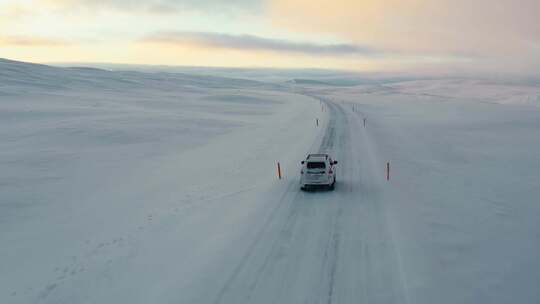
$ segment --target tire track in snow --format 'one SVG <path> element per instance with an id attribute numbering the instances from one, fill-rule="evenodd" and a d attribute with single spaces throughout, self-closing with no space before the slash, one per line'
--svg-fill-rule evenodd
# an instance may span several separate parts
<path id="1" fill-rule="evenodd" d="M 223 303 L 223 298 L 239 275 L 244 268 L 249 259 L 253 254 L 264 233 L 267 231 L 268 227 L 272 222 L 276 216 L 279 210 L 281 210 L 286 203 L 286 202 L 291 200 L 289 197 L 295 193 L 291 189 L 297 185 L 290 181 L 282 195 L 278 201 L 279 202 L 276 207 L 271 210 L 270 214 L 264 222 L 264 223 L 257 233 L 254 239 L 250 244 L 247 250 L 242 257 L 241 261 L 234 269 L 232 273 L 229 277 L 225 282 L 220 290 L 214 303 Z M 298 194 L 296 192 L 296 197 Z"/>
<path id="2" fill-rule="evenodd" d="M 279 202 L 258 232 L 256 236 L 241 259 L 241 261 L 235 268 L 218 293 L 214 303 L 230 303 L 223 300 L 245 268 L 256 251 L 257 247 L 265 234 L 270 234 L 268 231 L 276 216 L 285 205 L 290 206 L 285 213 L 287 217 L 282 226 L 276 234 L 269 251 L 265 251 L 265 256 L 263 261 L 257 268 L 256 272 L 248 289 L 246 297 L 247 302 L 251 302 L 251 297 L 255 292 L 260 280 L 265 272 L 270 268 L 271 263 L 279 259 L 281 248 L 287 248 L 292 240 L 293 232 L 299 213 L 299 206 L 294 203 L 302 193 L 298 191 L 296 182 L 291 181 L 288 185 L 278 201 Z M 324 134 L 318 149 L 321 153 L 326 153 L 334 149 L 334 145 L 336 118 L 334 114 L 336 110 L 332 104 L 328 122 Z M 333 272 L 335 272 L 335 263 L 332 264 Z M 337 235 L 333 238 L 337 240 Z M 336 241 L 335 247 L 338 247 Z"/>
<path id="3" fill-rule="evenodd" d="M 381 177 L 376 168 L 378 161 L 371 142 L 367 136 L 361 122 L 365 115 L 360 112 L 350 112 L 341 105 L 324 98 L 317 98 L 332 109 L 331 113 L 340 124 L 337 128 L 340 132 L 339 149 L 340 157 L 351 165 L 346 172 L 348 181 L 355 181 L 355 173 L 365 179 L 357 181 L 363 193 L 354 193 L 352 183 L 347 184 L 347 193 L 353 194 L 351 197 L 342 197 L 338 203 L 341 207 L 348 199 L 357 200 L 359 194 L 362 198 L 362 204 L 367 208 L 362 227 L 371 232 L 363 238 L 362 255 L 364 268 L 358 269 L 367 275 L 362 286 L 363 299 L 369 303 L 410 303 L 406 278 L 402 265 L 401 256 L 394 239 L 393 230 L 386 211 L 382 197 L 382 188 Z M 340 275 L 336 275 L 336 268 L 331 267 L 332 271 L 329 272 L 328 295 L 326 303 L 342 303 L 334 299 L 341 294 L 336 289 Z M 335 244 L 335 248 L 328 247 L 327 250 L 334 250 L 328 256 L 335 253 L 336 257 L 333 261 L 337 266 L 348 267 L 340 264 L 351 262 L 339 260 L 340 244 L 340 237 L 339 230 L 334 227 L 331 237 Z M 359 130 L 359 135 L 351 136 L 352 130 Z M 336 221 L 336 225 L 340 225 L 342 221 Z M 360 152 L 367 152 L 364 156 Z M 360 300 L 355 298 L 353 302 Z"/>
<path id="4" fill-rule="evenodd" d="M 302 194 L 297 189 L 298 186 L 296 180 L 290 180 L 288 184 L 278 200 L 276 206 L 271 210 L 269 215 L 257 232 L 240 261 L 235 267 L 232 273 L 230 274 L 215 298 L 214 303 L 230 303 L 223 300 L 233 285 L 252 258 L 258 247 L 263 239 L 263 235 L 268 233 L 273 222 L 275 222 L 278 214 L 286 206 L 290 206 L 285 213 L 288 214 L 287 220 L 280 231 L 276 235 L 280 236 L 287 235 L 291 235 L 292 227 L 298 214 L 298 210 L 295 210 L 293 202 L 298 200 L 298 196 Z M 274 238 L 272 248 L 266 256 L 264 261 L 258 268 L 257 273 L 249 288 L 249 293 L 246 298 L 250 298 L 249 294 L 253 293 L 263 273 L 270 265 L 271 259 L 276 254 L 280 239 L 277 237 Z M 329 131 L 326 127 L 322 141 L 327 141 Z M 311 149 L 313 152 L 313 148 L 317 143 L 317 139 L 312 145 Z M 276 202 L 276 199 L 268 203 Z M 330 120 L 334 118 L 329 115 Z"/>
<path id="5" fill-rule="evenodd" d="M 343 205 L 338 202 L 333 202 L 337 204 L 337 211 L 333 221 L 331 236 L 329 238 L 329 243 L 326 249 L 325 256 L 325 263 L 329 264 L 327 292 L 326 303 L 329 304 L 337 302 L 335 299 L 338 295 L 336 292 L 336 277 L 341 260 L 339 259 L 340 253 L 342 234 L 342 229 L 341 225 L 343 212 Z M 348 161 L 351 157 L 351 153 L 350 149 L 342 149 L 345 147 L 350 148 L 350 145 L 347 144 L 350 139 L 350 131 L 344 110 L 340 106 L 330 102 L 321 100 L 331 108 L 332 118 L 332 123 L 330 127 L 331 137 L 337 137 L 337 146 L 343 148 L 337 151 L 334 146 L 335 140 L 333 139 L 327 143 L 329 146 L 325 147 L 327 151 L 331 151 L 339 159 Z M 350 193 L 352 190 L 352 184 L 348 183 L 339 189 L 338 196 L 344 193 Z M 342 180 L 349 181 L 353 179 L 353 174 L 352 170 L 343 170 L 347 177 Z M 338 129 L 335 125 L 339 115 L 341 124 Z M 339 134 L 335 131 L 339 129 Z"/>
<path id="6" fill-rule="evenodd" d="M 324 302 L 328 304 L 332 304 L 335 294 L 335 281 L 338 262 L 338 253 L 340 241 L 339 226 L 338 228 L 339 216 L 341 212 L 341 208 L 339 208 L 336 215 L 334 216 L 328 240 L 328 245 L 326 246 L 323 260 L 323 264 L 328 268 L 327 273 L 328 281 L 325 285 L 321 286 L 322 290 L 326 290 L 325 294 L 321 295 L 321 300 L 325 299 Z M 332 104 L 320 99 L 327 105 L 331 112 L 331 118 L 327 132 L 328 137 L 325 137 L 326 141 L 323 140 L 320 149 L 321 153 L 335 153 L 334 140 L 336 136 L 336 107 Z M 322 277 L 322 281 L 324 282 L 326 278 Z M 344 159 L 341 154 L 341 159 Z"/>

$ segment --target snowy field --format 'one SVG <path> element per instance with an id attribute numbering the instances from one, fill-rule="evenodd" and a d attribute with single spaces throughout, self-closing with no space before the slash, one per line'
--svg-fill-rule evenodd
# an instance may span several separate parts
<path id="1" fill-rule="evenodd" d="M 540 151 L 540 82 L 452 78 L 434 79 L 364 78 L 336 72 L 260 70 L 249 71 L 190 69 L 103 69 L 42 66 L 0 59 L 0 303 L 505 303 L 540 303 Z M 331 152 L 339 161 L 335 192 L 300 192 L 298 182 L 299 161 L 309 152 Z M 281 161 L 285 179 L 276 179 L 275 161 Z M 385 162 L 391 162 L 391 181 L 385 181 Z"/>

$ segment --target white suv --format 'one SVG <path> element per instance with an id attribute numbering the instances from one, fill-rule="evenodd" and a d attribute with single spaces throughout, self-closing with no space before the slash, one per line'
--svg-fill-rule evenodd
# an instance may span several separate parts
<path id="1" fill-rule="evenodd" d="M 338 162 L 334 160 L 327 154 L 309 154 L 305 160 L 301 162 L 302 166 L 301 170 L 300 183 L 301 190 L 307 190 L 308 187 L 315 186 L 325 186 L 332 190 L 334 190 L 336 179 L 336 170 L 335 166 Z"/>

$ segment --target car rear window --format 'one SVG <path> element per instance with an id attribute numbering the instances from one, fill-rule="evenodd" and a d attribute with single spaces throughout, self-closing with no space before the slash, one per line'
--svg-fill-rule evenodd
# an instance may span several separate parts
<path id="1" fill-rule="evenodd" d="M 307 168 L 310 169 L 325 169 L 325 163 L 323 162 L 308 162 L 307 164 Z"/>

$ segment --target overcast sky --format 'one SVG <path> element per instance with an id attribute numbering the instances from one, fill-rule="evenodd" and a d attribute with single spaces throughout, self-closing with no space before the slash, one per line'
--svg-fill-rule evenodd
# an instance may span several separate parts
<path id="1" fill-rule="evenodd" d="M 146 1 L 122 0 L 0 0 L 0 57 L 37 62 L 93 62 L 206 66 L 339 68 L 363 71 L 404 70 L 425 70 L 540 74 L 540 0 L 333 0 L 152 0 Z"/>

